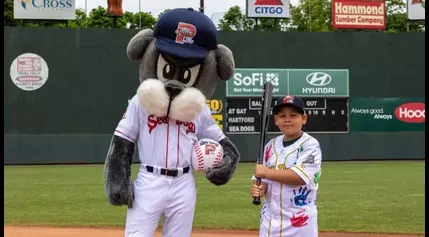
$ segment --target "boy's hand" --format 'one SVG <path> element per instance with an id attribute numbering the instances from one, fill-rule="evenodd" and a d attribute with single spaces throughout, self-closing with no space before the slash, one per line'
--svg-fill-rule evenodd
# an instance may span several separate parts
<path id="1" fill-rule="evenodd" d="M 259 188 L 255 183 L 252 185 L 251 192 L 252 197 L 256 197 L 258 196 L 263 197 L 265 195 L 266 189 L 266 184 L 263 182 L 262 181 L 260 186 L 259 184 Z"/>
<path id="2" fill-rule="evenodd" d="M 269 170 L 269 168 L 263 165 L 258 164 L 255 166 L 254 173 L 255 177 L 263 179 L 267 177 L 266 176 Z"/>

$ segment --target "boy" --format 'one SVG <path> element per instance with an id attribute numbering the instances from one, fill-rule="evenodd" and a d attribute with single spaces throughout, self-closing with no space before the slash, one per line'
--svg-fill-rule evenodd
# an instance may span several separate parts
<path id="1" fill-rule="evenodd" d="M 274 120 L 275 123 L 283 134 L 272 139 L 266 144 L 264 152 L 264 164 L 255 166 L 251 196 L 255 196 L 266 197 L 261 210 L 260 237 L 317 237 L 318 233 L 316 199 L 319 179 L 321 172 L 321 164 L 322 158 L 321 149 L 318 141 L 313 137 L 302 131 L 302 127 L 307 121 L 307 115 L 304 110 L 305 106 L 304 101 L 300 98 L 292 96 L 287 96 L 280 99 L 273 108 Z M 257 187 L 255 177 L 261 178 L 261 185 Z"/>

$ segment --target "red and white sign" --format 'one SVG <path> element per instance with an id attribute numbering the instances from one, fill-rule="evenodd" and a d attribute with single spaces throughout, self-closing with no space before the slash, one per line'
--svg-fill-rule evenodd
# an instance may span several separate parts
<path id="1" fill-rule="evenodd" d="M 45 60 L 40 56 L 36 54 L 30 53 L 20 54 L 17 58 L 15 58 L 10 67 L 10 76 L 14 84 L 19 88 L 25 91 L 33 91 L 38 89 L 43 86 L 46 82 L 48 78 L 49 74 L 49 69 L 47 64 Z"/>
<path id="2" fill-rule="evenodd" d="M 402 104 L 395 109 L 394 113 L 397 119 L 398 119 L 403 122 L 410 123 L 420 123 L 425 122 L 425 105 L 424 103 L 416 102 L 412 102 L 410 103 Z"/>
<path id="3" fill-rule="evenodd" d="M 386 10 L 385 1 L 365 1 L 343 0 L 332 0 L 332 23 L 334 28 L 361 29 L 373 29 L 384 30 L 386 27 Z"/>
<path id="4" fill-rule="evenodd" d="M 246 16 L 250 18 L 290 18 L 290 8 L 289 10 L 290 0 L 246 0 L 246 12 L 247 12 Z"/>

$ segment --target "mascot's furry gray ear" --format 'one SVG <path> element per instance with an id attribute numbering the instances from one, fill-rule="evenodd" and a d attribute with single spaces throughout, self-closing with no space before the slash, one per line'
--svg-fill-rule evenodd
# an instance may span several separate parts
<path id="1" fill-rule="evenodd" d="M 144 53 L 148 47 L 148 46 L 153 40 L 154 39 L 153 30 L 149 29 L 146 29 L 142 30 L 131 39 L 127 47 L 126 52 L 129 59 L 134 62 L 139 62 L 142 58 Z"/>
<path id="2" fill-rule="evenodd" d="M 219 44 L 215 52 L 216 56 L 217 66 L 218 64 L 218 72 L 219 76 L 222 80 L 226 80 L 230 79 L 233 75 L 235 67 L 235 63 L 233 55 L 230 49 L 225 46 L 221 44 Z"/>

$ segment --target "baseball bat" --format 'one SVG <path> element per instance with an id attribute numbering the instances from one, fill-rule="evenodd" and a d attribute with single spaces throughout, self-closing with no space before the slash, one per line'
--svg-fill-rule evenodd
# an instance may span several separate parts
<path id="1" fill-rule="evenodd" d="M 269 121 L 269 117 L 271 109 L 271 105 L 273 89 L 273 84 L 270 82 L 266 82 L 264 85 L 264 89 L 262 97 L 261 105 L 260 122 L 260 140 L 259 155 L 257 160 L 257 164 L 263 164 L 264 155 L 264 151 L 266 136 Z M 260 196 L 256 196 L 253 200 L 253 204 L 256 205 L 260 205 L 261 201 L 260 200 Z M 261 179 L 257 177 L 256 178 L 256 183 L 258 186 L 261 185 Z"/>

